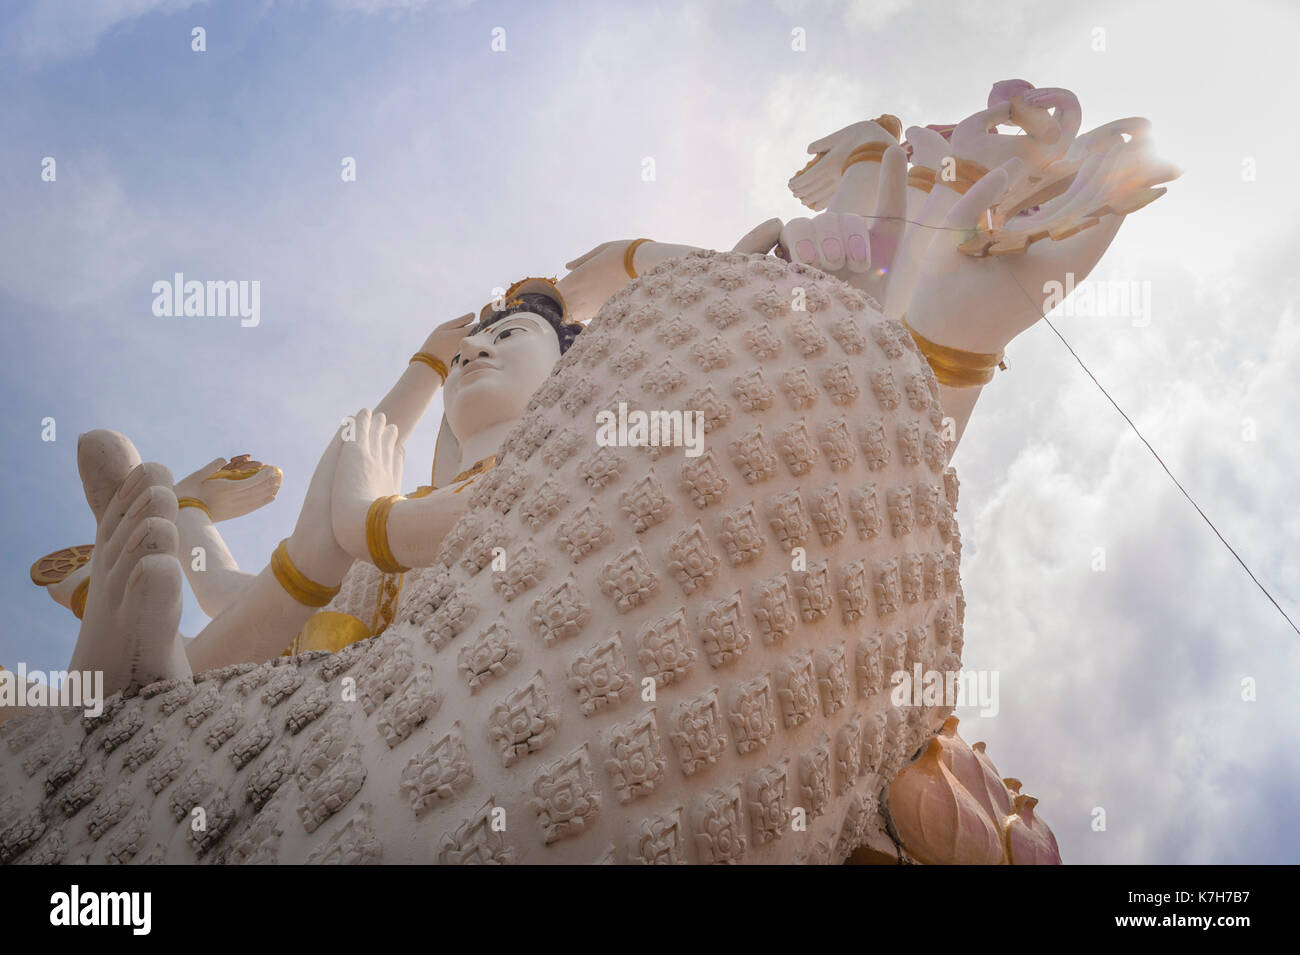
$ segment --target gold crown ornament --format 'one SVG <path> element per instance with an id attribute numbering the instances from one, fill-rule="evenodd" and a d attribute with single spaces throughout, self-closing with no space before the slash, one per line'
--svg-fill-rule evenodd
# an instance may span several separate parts
<path id="1" fill-rule="evenodd" d="M 504 293 L 504 304 L 498 306 L 495 300 L 482 307 L 479 317 L 480 326 L 489 319 L 493 314 L 516 305 L 523 305 L 522 296 L 527 294 L 540 295 L 550 299 L 560 311 L 562 324 L 582 324 L 570 319 L 566 303 L 558 288 L 554 278 L 528 277 L 515 282 Z"/>

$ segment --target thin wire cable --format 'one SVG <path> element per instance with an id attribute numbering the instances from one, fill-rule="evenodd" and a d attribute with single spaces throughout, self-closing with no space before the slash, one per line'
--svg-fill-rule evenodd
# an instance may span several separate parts
<path id="1" fill-rule="evenodd" d="M 1145 437 L 1130 417 L 1100 382 L 1057 327 L 1044 315 L 1043 320 L 1067 349 L 1082 369 L 1125 421 L 1179 490 L 1245 571 L 1254 583 L 1273 605 L 1295 632 L 1300 636 L 1300 629 L 1236 550 L 1227 540 L 1217 527 L 1173 473 L 1161 456 Z M 1006 264 L 1001 262 L 1011 279 L 1030 305 L 1036 307 L 1036 303 Z"/>
<path id="2" fill-rule="evenodd" d="M 1043 320 L 1067 349 L 1078 364 L 1120 415 L 1155 459 L 1173 483 L 1245 571 L 1258 588 L 1267 598 L 1295 632 L 1300 636 L 1300 629 L 1237 551 L 1227 540 L 1193 497 L 1189 493 L 1129 416 L 1101 383 L 1055 325 L 1044 315 Z M 864 215 L 862 219 L 890 221 L 901 221 L 918 227 L 941 231 L 977 233 L 977 229 L 926 223 L 900 216 Z M 1007 274 L 1033 309 L 1039 306 L 1024 288 L 1006 263 L 1002 262 Z"/>

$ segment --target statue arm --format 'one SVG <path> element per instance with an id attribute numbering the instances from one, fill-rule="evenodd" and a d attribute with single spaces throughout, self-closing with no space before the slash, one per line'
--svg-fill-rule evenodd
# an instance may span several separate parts
<path id="1" fill-rule="evenodd" d="M 456 351 L 460 340 L 473 321 L 472 312 L 441 325 L 431 333 L 392 388 L 375 407 L 375 412 L 384 414 L 387 422 L 397 427 L 399 447 L 403 445 L 425 412 L 444 379 L 445 371 Z M 442 363 L 442 371 L 435 370 L 429 359 Z"/>
<path id="2" fill-rule="evenodd" d="M 662 262 L 685 255 L 698 247 L 642 240 L 614 240 L 600 245 L 566 265 L 570 271 L 555 284 L 564 298 L 571 319 L 584 322 L 593 316 L 610 297 L 635 278 Z"/>
<path id="3" fill-rule="evenodd" d="M 427 497 L 399 500 L 392 506 L 387 524 L 388 544 L 398 563 L 406 567 L 424 567 L 434 564 L 441 543 L 454 524 L 468 509 L 468 493 L 459 493 L 473 483 L 472 479 L 462 484 L 443 489 Z"/>
<path id="4" fill-rule="evenodd" d="M 605 242 L 565 266 L 571 271 L 557 282 L 558 289 L 564 297 L 571 319 L 584 322 L 591 318 L 609 298 L 631 281 L 664 262 L 686 255 L 702 247 L 638 239 Z M 732 249 L 737 252 L 766 254 L 776 245 L 781 231 L 781 220 L 774 218 L 762 223 L 744 236 Z"/>
<path id="5" fill-rule="evenodd" d="M 248 587 L 254 576 L 241 570 L 211 518 L 199 507 L 186 507 L 179 510 L 176 523 L 180 541 L 179 556 L 188 581 L 200 607 L 210 617 L 216 618 Z"/>
<path id="6" fill-rule="evenodd" d="M 330 513 L 334 473 L 344 439 L 342 427 L 332 437 L 313 474 L 297 524 L 280 553 L 281 574 L 277 576 L 270 562 L 243 588 L 238 597 L 188 644 L 186 651 L 193 672 L 239 662 L 259 662 L 276 657 L 287 647 L 306 621 L 329 599 L 312 602 L 312 591 L 328 594 L 336 592 L 353 560 L 335 539 Z M 294 588 L 294 579 L 305 583 Z"/>

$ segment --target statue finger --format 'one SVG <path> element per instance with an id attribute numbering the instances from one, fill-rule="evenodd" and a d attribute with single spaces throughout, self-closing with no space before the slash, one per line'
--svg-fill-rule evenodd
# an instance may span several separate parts
<path id="1" fill-rule="evenodd" d="M 737 242 L 732 251 L 736 252 L 766 254 L 776 245 L 780 238 L 782 227 L 782 221 L 778 218 L 771 218 L 755 227 Z"/>
<path id="2" fill-rule="evenodd" d="M 817 253 L 814 241 L 814 232 L 811 220 L 804 216 L 788 221 L 781 232 L 780 243 L 786 250 L 792 262 L 815 265 L 817 261 Z"/>
<path id="3" fill-rule="evenodd" d="M 905 151 L 900 147 L 890 147 L 882 157 L 877 188 L 875 214 L 870 230 L 871 245 L 868 264 L 874 263 L 877 268 L 891 269 L 906 225 L 907 196 L 906 191 L 907 163 Z"/>

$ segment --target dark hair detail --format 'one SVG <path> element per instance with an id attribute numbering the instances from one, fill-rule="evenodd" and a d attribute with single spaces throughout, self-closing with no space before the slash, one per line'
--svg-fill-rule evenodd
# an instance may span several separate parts
<path id="1" fill-rule="evenodd" d="M 584 327 L 580 323 L 565 322 L 558 304 L 546 295 L 528 293 L 518 297 L 518 301 L 492 314 L 470 330 L 469 334 L 475 334 L 517 313 L 530 313 L 538 315 L 550 323 L 556 332 L 561 356 L 565 353 Z"/>

